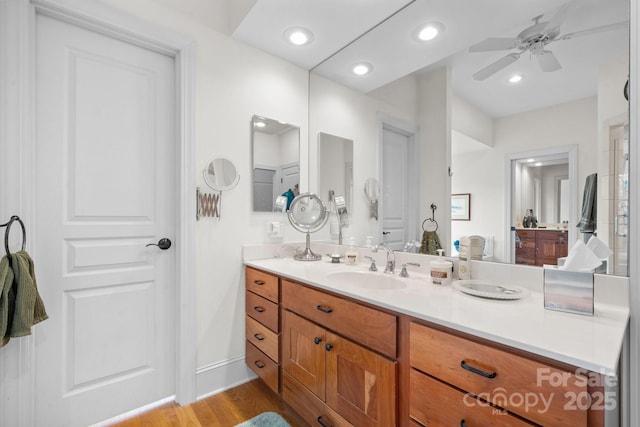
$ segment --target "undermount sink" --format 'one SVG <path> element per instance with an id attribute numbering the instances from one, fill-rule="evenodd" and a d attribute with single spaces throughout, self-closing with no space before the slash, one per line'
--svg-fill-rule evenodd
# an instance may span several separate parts
<path id="1" fill-rule="evenodd" d="M 339 285 L 355 286 L 367 289 L 376 289 L 381 290 L 406 288 L 406 283 L 402 280 L 392 275 L 379 272 L 351 271 L 343 271 L 328 274 L 327 277 L 331 282 L 332 284 Z"/>

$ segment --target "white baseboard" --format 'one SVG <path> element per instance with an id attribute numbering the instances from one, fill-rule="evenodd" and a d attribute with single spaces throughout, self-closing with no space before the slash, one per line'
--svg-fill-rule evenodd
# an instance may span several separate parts
<path id="1" fill-rule="evenodd" d="M 237 386 L 257 378 L 253 372 L 245 363 L 245 356 L 235 358 L 209 365 L 199 368 L 196 372 L 196 399 L 199 400 L 219 393 Z"/>

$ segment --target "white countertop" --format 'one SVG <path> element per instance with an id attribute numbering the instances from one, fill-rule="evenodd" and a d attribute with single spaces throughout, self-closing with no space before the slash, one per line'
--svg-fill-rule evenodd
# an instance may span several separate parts
<path id="1" fill-rule="evenodd" d="M 595 302 L 595 316 L 586 316 L 544 309 L 543 293 L 532 291 L 523 299 L 511 301 L 490 300 L 463 294 L 451 286 L 433 285 L 427 275 L 410 272 L 411 278 L 399 278 L 397 270 L 395 277 L 405 282 L 406 287 L 399 289 L 372 289 L 351 284 L 334 285 L 327 276 L 332 273 L 342 271 L 367 271 L 368 265 L 360 264 L 353 266 L 342 264 L 333 264 L 325 260 L 314 262 L 295 261 L 290 258 L 271 258 L 245 261 L 246 265 L 258 268 L 275 274 L 347 296 L 381 307 L 499 343 L 603 374 L 616 376 L 621 352 L 629 317 L 629 308 Z"/>

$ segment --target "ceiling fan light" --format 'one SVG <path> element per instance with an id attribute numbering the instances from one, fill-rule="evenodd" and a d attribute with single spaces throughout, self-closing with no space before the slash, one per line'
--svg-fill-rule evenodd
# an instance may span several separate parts
<path id="1" fill-rule="evenodd" d="M 296 46 L 303 46 L 308 44 L 312 42 L 314 38 L 313 33 L 309 30 L 303 27 L 293 27 L 286 30 L 284 34 L 284 39 L 288 42 Z"/>
<path id="2" fill-rule="evenodd" d="M 362 62 L 364 63 L 360 63 L 356 64 L 352 67 L 352 71 L 355 75 L 362 76 L 368 74 L 373 70 L 373 66 L 371 64 Z"/>
<path id="3" fill-rule="evenodd" d="M 524 78 L 524 76 L 520 74 L 514 74 L 508 79 L 509 83 L 515 84 L 521 82 Z"/>
<path id="4" fill-rule="evenodd" d="M 419 27 L 414 33 L 415 38 L 421 41 L 429 41 L 434 39 L 440 35 L 444 30 L 444 25 L 438 22 L 432 22 L 423 25 Z"/>

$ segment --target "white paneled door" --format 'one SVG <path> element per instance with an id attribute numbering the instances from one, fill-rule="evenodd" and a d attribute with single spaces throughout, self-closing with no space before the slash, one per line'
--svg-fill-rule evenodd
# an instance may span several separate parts
<path id="1" fill-rule="evenodd" d="M 50 318 L 38 326 L 35 348 L 35 409 L 37 426 L 86 426 L 174 395 L 175 295 L 177 291 L 175 238 L 176 220 L 175 74 L 174 58 L 122 40 L 49 17 L 38 15 L 36 25 L 36 215 L 34 256 L 39 287 Z M 175 245 L 165 250 L 147 244 L 158 242 L 160 238 L 170 238 Z"/>
<path id="2" fill-rule="evenodd" d="M 408 161 L 409 137 L 402 132 L 392 128 L 384 127 L 382 143 L 382 195 L 383 199 L 382 208 L 382 230 L 383 235 L 381 241 L 393 250 L 402 250 L 410 235 L 407 218 L 408 212 Z"/>

